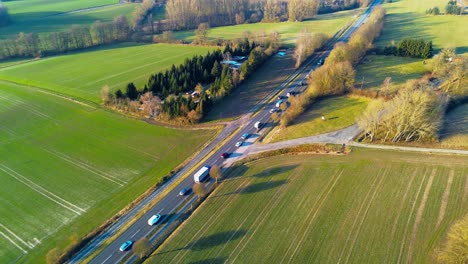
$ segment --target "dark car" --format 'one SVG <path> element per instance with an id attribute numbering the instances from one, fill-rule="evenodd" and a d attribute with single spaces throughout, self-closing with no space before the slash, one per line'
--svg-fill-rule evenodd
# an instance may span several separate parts
<path id="1" fill-rule="evenodd" d="M 184 196 L 182 195 L 187 195 L 189 192 L 190 194 L 191 188 L 187 188 L 189 187 L 185 188 L 184 188 L 180 190 L 179 195 Z"/>
<path id="2" fill-rule="evenodd" d="M 227 159 L 229 157 L 229 153 L 222 153 L 221 156 L 223 159 Z"/>

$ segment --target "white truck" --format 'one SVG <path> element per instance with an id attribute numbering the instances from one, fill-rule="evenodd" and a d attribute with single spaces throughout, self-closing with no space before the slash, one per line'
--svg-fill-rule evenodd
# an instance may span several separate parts
<path id="1" fill-rule="evenodd" d="M 261 129 L 260 128 L 264 125 L 260 122 L 256 122 L 254 125 L 254 127 L 257 131 Z"/>
<path id="2" fill-rule="evenodd" d="M 194 174 L 194 180 L 196 183 L 200 183 L 200 182 L 204 181 L 209 174 L 210 169 L 211 167 L 207 165 L 206 165 L 203 167 L 198 171 Z"/>

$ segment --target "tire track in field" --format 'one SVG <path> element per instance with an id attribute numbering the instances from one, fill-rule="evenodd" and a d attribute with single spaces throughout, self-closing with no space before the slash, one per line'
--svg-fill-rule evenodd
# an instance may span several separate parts
<path id="1" fill-rule="evenodd" d="M 91 166 L 83 162 L 73 158 L 63 153 L 53 150 L 43 149 L 47 152 L 69 163 L 82 169 L 92 173 L 98 176 L 114 183 L 122 187 L 126 184 L 128 183 L 116 177 L 98 169 Z"/>
<path id="2" fill-rule="evenodd" d="M 412 255 L 413 248 L 416 240 L 417 230 L 422 219 L 422 218 L 427 201 L 430 190 L 432 186 L 433 180 L 437 171 L 435 168 L 432 171 L 431 175 L 427 184 L 420 204 L 417 212 L 415 221 L 413 227 L 410 239 L 410 243 L 408 249 L 406 263 L 412 263 L 410 262 Z"/>
<path id="3" fill-rule="evenodd" d="M 44 113 L 37 109 L 38 107 L 36 106 L 19 99 L 14 98 L 10 98 L 6 97 L 0 95 L 0 98 L 8 101 L 17 103 L 16 107 L 17 106 L 38 116 L 41 117 L 48 119 L 53 119 L 51 120 L 57 121 L 54 119 L 50 116 Z"/>
<path id="4" fill-rule="evenodd" d="M 307 234 L 308 234 L 313 222 L 317 216 L 318 213 L 327 199 L 329 195 L 336 185 L 336 184 L 342 175 L 343 171 L 338 172 L 336 178 L 334 176 L 327 187 L 323 189 L 318 198 L 313 205 L 310 211 L 305 220 L 308 224 L 305 231 L 303 232 L 301 237 L 289 259 L 287 263 L 291 263 L 291 262 L 300 246 L 301 246 Z M 291 243 L 284 256 L 280 263 L 282 263 L 288 255 L 289 250 L 292 249 L 293 243 Z M 311 218 L 308 222 L 309 216 Z"/>
<path id="5" fill-rule="evenodd" d="M 79 215 L 87 211 L 85 209 L 81 208 L 74 204 L 47 190 L 41 186 L 35 183 L 24 176 L 15 171 L 8 167 L 3 164 L 0 164 L 0 170 L 4 172 L 30 188 L 53 202 Z"/>
<path id="6" fill-rule="evenodd" d="M 78 89 L 103 81 L 128 73 L 143 68 L 150 66 L 154 64 L 158 64 L 158 63 L 171 60 L 175 57 L 184 56 L 188 54 L 192 53 L 192 51 L 188 51 L 175 56 L 167 57 L 164 59 L 141 65 L 137 67 L 130 67 L 130 69 L 125 71 L 121 71 L 118 73 L 106 76 L 105 78 L 98 79 L 91 82 L 85 83 L 82 85 L 77 87 L 77 89 Z M 170 68 L 169 66 L 165 69 Z"/>
<path id="7" fill-rule="evenodd" d="M 372 195 L 376 188 L 375 186 L 379 181 L 379 177 L 377 176 L 372 183 L 363 200 L 354 219 L 352 226 L 349 230 L 350 230 L 347 238 L 340 254 L 340 256 L 337 262 L 340 263 L 347 248 L 348 243 L 351 238 L 355 229 L 355 227 L 358 221 L 362 211 L 364 208 L 364 206 L 370 204 L 367 201 Z M 382 169 L 380 169 L 378 174 L 376 175 L 379 175 L 382 173 Z"/>
<path id="8" fill-rule="evenodd" d="M 281 191 L 286 188 L 292 175 L 294 175 L 293 171 L 287 178 L 285 184 L 276 190 L 275 194 L 273 196 L 270 200 L 274 201 L 266 205 L 254 221 L 251 226 L 255 226 L 254 230 L 247 240 L 244 244 L 243 241 L 247 236 L 247 235 L 242 238 L 239 242 L 235 248 L 228 257 L 229 260 L 239 246 L 242 245 L 242 247 L 238 251 L 231 263 L 235 263 L 236 260 L 243 251 L 244 249 L 254 236 L 255 234 L 260 228 L 264 222 L 268 218 L 272 211 L 275 207 L 281 200 L 281 198 L 285 196 L 286 192 Z M 268 209 L 267 213 L 265 211 Z M 260 220 L 259 224 L 257 222 Z"/>
<path id="9" fill-rule="evenodd" d="M 2 232 L 0 230 L 0 235 L 2 236 L 15 246 L 19 249 L 25 254 L 28 252 L 19 245 L 11 238 Z"/>
<path id="10" fill-rule="evenodd" d="M 399 252 L 398 259 L 397 263 L 401 263 L 401 259 L 403 252 L 404 247 L 406 243 L 406 235 L 408 231 L 409 225 L 412 218 L 413 213 L 417 203 L 419 196 L 421 190 L 425 180 L 427 174 L 425 172 L 422 180 L 419 187 L 415 197 L 409 214 L 407 220 L 403 234 L 400 248 Z"/>
<path id="11" fill-rule="evenodd" d="M 396 232 L 399 221 L 403 211 L 406 200 L 412 185 L 417 174 L 418 170 L 416 168 L 413 173 L 410 180 L 409 184 L 408 184 L 398 209 L 398 213 L 393 224 L 391 233 L 389 241 L 388 241 L 386 253 L 384 262 L 382 263 L 387 263 L 387 260 L 389 256 L 389 252 L 393 241 L 394 236 Z"/>
<path id="12" fill-rule="evenodd" d="M 2 228 L 8 233 L 12 236 L 18 241 L 20 242 L 27 247 L 31 249 L 34 247 L 34 246 L 30 244 L 31 243 L 25 241 L 20 237 L 12 231 L 2 224 L 0 222 L 0 227 Z M 6 236 L 5 233 L 1 232 L 5 235 L 2 236 Z"/>
<path id="13" fill-rule="evenodd" d="M 351 256 L 354 249 L 355 244 L 360 234 L 361 229 L 364 222 L 367 216 L 369 210 L 378 192 L 379 192 L 382 185 L 383 181 L 387 174 L 387 171 L 384 171 L 383 175 L 382 175 L 380 180 L 375 189 L 370 200 L 367 204 L 367 208 L 366 208 L 363 216 L 362 217 L 357 230 L 356 233 L 355 237 L 354 237 L 349 251 L 346 257 L 345 263 L 348 263 L 349 259 Z M 354 230 L 354 229 L 355 228 L 351 229 Z"/>
<path id="14" fill-rule="evenodd" d="M 298 235 L 299 241 L 295 249 L 295 252 L 299 246 L 302 242 L 305 236 L 308 232 L 308 229 L 311 224 L 313 219 L 309 220 L 309 219 L 311 215 L 314 211 L 314 209 L 317 205 L 322 199 L 322 197 L 327 191 L 330 192 L 333 187 L 334 183 L 338 180 L 334 178 L 336 175 L 340 175 L 341 176 L 342 171 L 340 174 L 336 173 L 337 174 L 333 175 L 332 180 L 328 182 L 326 187 L 324 188 L 315 201 L 305 219 L 305 222 L 310 221 L 308 222 L 310 222 L 306 228 L 306 230 L 303 234 L 303 236 L 299 238 Z M 295 240 L 290 244 L 283 257 L 280 263 L 283 263 L 285 259 L 288 255 L 288 253 L 292 248 L 294 244 L 296 244 L 297 239 L 293 239 Z M 293 253 L 290 257 L 289 263 L 291 261 L 294 255 Z"/>
<path id="15" fill-rule="evenodd" d="M 196 240 L 194 239 L 205 234 L 209 227 L 210 227 L 223 215 L 224 211 L 228 208 L 230 204 L 237 200 L 237 198 L 240 196 L 236 195 L 236 198 L 226 199 L 220 207 L 223 208 L 219 211 L 217 211 L 217 214 L 212 214 L 209 219 L 207 219 L 203 225 L 191 238 L 191 239 L 186 240 L 188 241 L 182 249 L 186 250 L 184 252 L 181 249 L 174 257 L 171 262 L 176 261 L 176 258 L 178 258 L 180 253 L 181 255 L 182 260 L 189 250 L 193 248 L 194 244 L 193 244 L 189 247 L 187 246 L 191 243 L 190 242 Z M 247 184 L 251 182 L 251 179 L 245 179 L 234 191 L 233 193 L 238 194 L 239 190 L 240 190 Z M 196 214 L 193 214 L 192 217 L 195 217 Z M 195 211 L 199 213 L 199 210 Z M 183 226 L 179 227 L 180 228 Z"/>
<path id="16" fill-rule="evenodd" d="M 455 173 L 453 169 L 450 171 L 448 179 L 446 188 L 445 189 L 442 197 L 441 206 L 439 212 L 438 221 L 437 219 L 436 229 L 440 225 L 445 216 L 447 206 L 450 193 L 452 184 L 453 183 L 454 175 Z"/>
<path id="17" fill-rule="evenodd" d="M 465 181 L 464 190 L 463 201 L 466 201 L 468 198 L 468 177 L 465 176 Z"/>

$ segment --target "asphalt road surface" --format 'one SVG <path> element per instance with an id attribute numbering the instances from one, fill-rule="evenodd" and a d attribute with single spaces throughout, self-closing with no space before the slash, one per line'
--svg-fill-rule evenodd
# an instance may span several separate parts
<path id="1" fill-rule="evenodd" d="M 272 96 L 280 95 L 284 96 L 291 91 L 300 92 L 307 87 L 300 85 L 305 79 L 309 72 L 319 67 L 318 63 L 320 59 L 325 59 L 329 54 L 334 44 L 339 41 L 347 41 L 353 32 L 366 21 L 373 7 L 379 4 L 374 1 L 369 7 L 354 23 L 347 31 L 335 41 L 328 44 L 325 49 L 315 54 L 299 69 L 281 85 L 271 93 L 270 97 L 261 102 L 238 122 L 233 122 L 232 126 L 228 129 L 209 146 L 195 159 L 188 164 L 180 174 L 181 175 L 196 164 L 214 148 L 216 144 L 220 144 L 231 133 L 240 127 L 233 137 L 210 156 L 203 164 L 199 164 L 195 171 L 206 165 L 216 165 L 227 167 L 240 157 L 257 139 L 262 132 L 262 128 L 258 131 L 254 126 L 255 122 L 260 122 L 265 126 L 271 125 L 270 121 L 271 116 L 270 109 L 275 108 L 276 100 L 271 100 Z M 137 241 L 153 232 L 149 240 L 153 240 L 176 218 L 189 209 L 189 205 L 197 199 L 193 193 L 186 195 L 179 195 L 180 190 L 187 187 L 191 188 L 194 183 L 193 176 L 191 175 L 184 179 L 141 217 L 137 220 L 96 256 L 89 263 L 118 263 L 125 259 L 125 263 L 132 262 L 137 258 L 133 254 L 131 249 L 123 252 L 118 249 L 127 240 Z M 160 194 L 160 190 L 150 196 L 143 202 L 120 220 L 118 224 L 110 227 L 108 231 L 91 242 L 88 246 L 73 257 L 70 263 L 78 263 L 91 253 L 109 236 L 113 234 L 141 210 L 143 206 Z M 155 226 L 148 225 L 147 220 L 154 214 L 161 214 L 162 218 Z M 235 146 L 236 142 L 241 141 L 241 137 L 245 132 L 251 136 L 239 147 Z M 229 153 L 230 157 L 226 160 L 221 157 L 221 153 Z M 212 179 L 205 184 L 212 184 Z"/>

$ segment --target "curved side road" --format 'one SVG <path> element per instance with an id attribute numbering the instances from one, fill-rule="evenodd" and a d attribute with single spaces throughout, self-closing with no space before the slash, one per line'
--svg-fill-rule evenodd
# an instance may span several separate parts
<path id="1" fill-rule="evenodd" d="M 303 144 L 318 143 L 345 144 L 352 146 L 367 148 L 391 150 L 410 151 L 416 152 L 435 153 L 455 154 L 464 155 L 468 155 L 468 151 L 464 150 L 446 149 L 426 148 L 399 146 L 383 145 L 359 143 L 352 140 L 360 134 L 362 130 L 358 127 L 357 123 L 352 126 L 336 131 L 318 135 L 284 141 L 268 144 L 253 144 L 244 155 L 250 155 L 262 152 L 280 149 L 282 148 L 295 146 Z"/>

